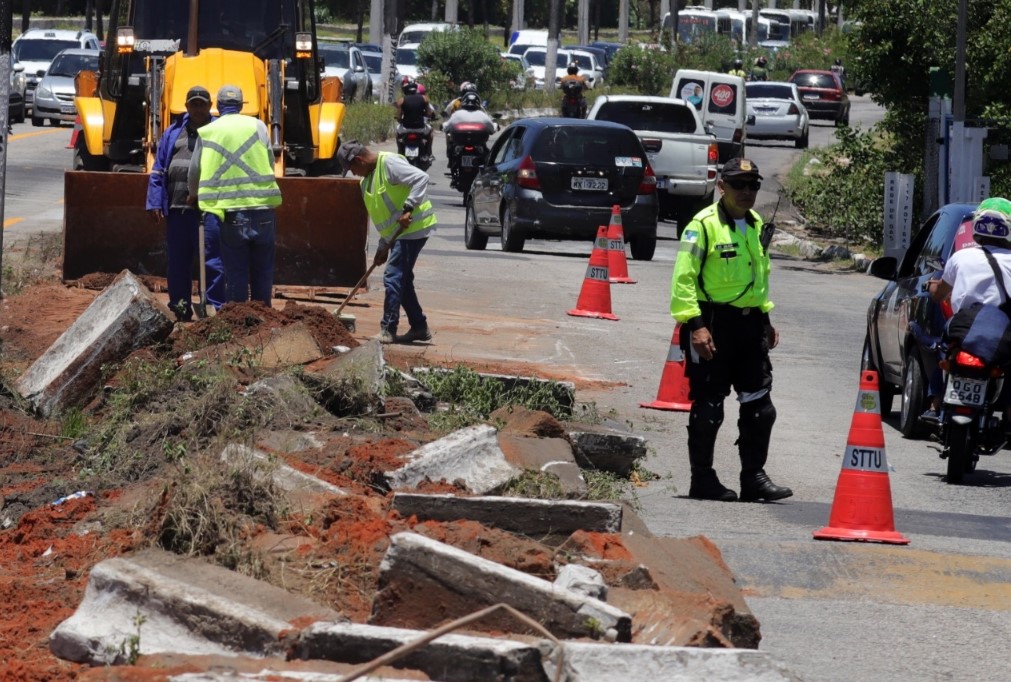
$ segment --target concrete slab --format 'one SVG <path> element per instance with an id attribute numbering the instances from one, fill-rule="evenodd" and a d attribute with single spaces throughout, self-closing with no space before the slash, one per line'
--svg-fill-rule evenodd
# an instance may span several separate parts
<path id="1" fill-rule="evenodd" d="M 373 339 L 322 364 L 318 363 L 306 369 L 301 378 L 316 396 L 317 401 L 334 414 L 341 416 L 353 411 L 357 415 L 369 412 L 382 410 L 385 385 L 385 363 L 382 347 L 378 340 Z M 355 405 L 346 405 L 345 387 L 353 390 L 358 399 Z"/>
<path id="2" fill-rule="evenodd" d="M 581 466 L 610 472 L 623 477 L 628 477 L 638 461 L 644 459 L 647 454 L 647 440 L 639 436 L 592 425 L 575 424 L 566 424 L 576 462 Z"/>
<path id="3" fill-rule="evenodd" d="M 221 461 L 233 461 L 237 459 L 251 459 L 268 463 L 275 468 L 271 480 L 288 494 L 289 502 L 294 508 L 315 508 L 321 503 L 336 497 L 346 497 L 349 493 L 337 486 L 288 466 L 270 454 L 238 444 L 229 444 L 223 450 L 220 456 Z"/>
<path id="4" fill-rule="evenodd" d="M 130 272 L 124 269 L 63 334 L 40 356 L 16 382 L 16 389 L 41 415 L 46 416 L 86 403 L 101 382 L 103 365 L 122 361 L 133 351 L 164 339 L 173 329 L 173 314 Z"/>
<path id="5" fill-rule="evenodd" d="M 183 365 L 202 360 L 208 360 L 240 365 L 252 365 L 267 369 L 306 364 L 324 357 L 327 353 L 320 347 L 304 322 L 299 321 L 289 325 L 256 333 L 230 342 L 215 345 L 185 354 L 178 359 Z"/>
<path id="6" fill-rule="evenodd" d="M 258 656 L 284 656 L 282 634 L 293 629 L 292 622 L 297 620 L 301 623 L 341 618 L 338 613 L 284 590 L 208 563 L 158 550 L 149 550 L 136 555 L 103 561 L 92 569 L 83 601 L 72 616 L 59 625 L 50 637 L 50 649 L 58 657 L 73 661 L 101 665 L 123 663 L 134 646 L 140 654 L 164 652 L 199 654 L 249 653 Z"/>
<path id="7" fill-rule="evenodd" d="M 374 599 L 372 619 L 373 624 L 421 628 L 427 628 L 485 607 L 504 602 L 535 619 L 556 636 L 566 638 L 613 636 L 620 641 L 629 641 L 631 637 L 631 619 L 629 615 L 607 603 L 556 587 L 546 581 L 414 533 L 398 533 L 391 537 L 390 546 L 380 566 L 379 590 Z M 506 616 L 492 616 L 473 627 L 517 631 L 516 621 Z"/>
<path id="8" fill-rule="evenodd" d="M 725 682 L 729 680 L 746 680 L 750 682 L 799 682 L 800 678 L 768 654 L 750 650 L 731 650 L 679 647 L 657 647 L 629 644 L 600 644 L 581 642 L 565 642 L 564 647 L 563 679 L 567 682 L 627 682 L 631 680 L 665 682 Z M 546 674 L 552 679 L 557 669 L 550 658 L 545 665 Z"/>
<path id="9" fill-rule="evenodd" d="M 460 481 L 473 493 L 484 494 L 495 490 L 522 473 L 521 469 L 508 461 L 498 442 L 495 428 L 488 425 L 477 425 L 456 431 L 441 439 L 424 445 L 406 456 L 407 463 L 402 467 L 385 474 L 385 478 L 391 489 L 398 490 L 414 488 L 427 479 L 436 482 L 443 480 L 450 482 Z"/>
<path id="10" fill-rule="evenodd" d="M 503 680 L 518 682 L 547 682 L 542 666 L 540 650 L 537 646 L 516 641 L 455 634 L 447 634 L 406 655 L 390 665 L 399 668 L 421 670 L 435 680 L 446 682 L 469 682 Z M 346 623 L 328 623 L 318 622 L 301 631 L 292 649 L 292 658 L 321 659 L 359 664 L 370 661 L 398 647 L 416 640 L 427 633 L 419 630 Z"/>
<path id="11" fill-rule="evenodd" d="M 585 495 L 588 487 L 573 456 L 571 444 L 562 438 L 540 438 L 499 432 L 498 438 L 500 447 L 505 454 L 508 461 L 514 465 L 523 469 L 530 469 L 551 474 L 557 478 L 562 491 L 566 496 L 577 497 Z"/>
<path id="12" fill-rule="evenodd" d="M 535 537 L 550 535 L 568 535 L 577 530 L 607 533 L 620 533 L 622 518 L 622 506 L 615 503 L 488 496 L 460 497 L 449 494 L 428 495 L 424 494 L 397 492 L 393 497 L 391 507 L 404 517 L 416 516 L 420 521 L 433 520 L 441 521 L 472 520 L 487 526 Z"/>

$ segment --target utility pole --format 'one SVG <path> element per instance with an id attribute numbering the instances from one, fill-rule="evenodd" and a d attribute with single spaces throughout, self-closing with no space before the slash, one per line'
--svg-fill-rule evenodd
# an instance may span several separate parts
<path id="1" fill-rule="evenodd" d="M 619 0 L 619 15 L 618 38 L 619 43 L 627 44 L 629 39 L 629 0 Z"/>
<path id="2" fill-rule="evenodd" d="M 458 21 L 458 0 L 446 0 L 444 20 L 447 23 L 456 24 Z M 473 10 L 470 14 L 473 15 Z"/>
<path id="3" fill-rule="evenodd" d="M 585 45 L 589 43 L 589 28 L 590 0 L 578 0 L 577 40 L 579 45 Z"/>
<path id="4" fill-rule="evenodd" d="M 748 37 L 749 44 L 752 49 L 757 48 L 758 41 L 759 21 L 760 17 L 759 6 L 759 0 L 752 0 L 751 19 L 751 31 Z"/>
<path id="5" fill-rule="evenodd" d="M 369 34 L 369 42 L 373 44 L 382 44 L 383 30 L 384 5 L 383 0 L 371 0 L 370 5 Z"/>
<path id="6" fill-rule="evenodd" d="M 549 25 L 544 77 L 544 92 L 550 92 L 555 90 L 555 75 L 557 71 L 557 55 L 560 38 L 561 26 L 561 16 L 563 5 L 563 0 L 551 0 L 550 6 Z"/>
<path id="7" fill-rule="evenodd" d="M 0 0 L 0 100 L 3 104 L 0 108 L 0 298 L 3 298 L 2 280 L 3 229 L 5 202 L 5 196 L 8 137 L 9 108 L 6 104 L 9 100 L 12 64 L 12 54 L 13 0 Z M 23 0 L 26 5 L 28 0 Z"/>
<path id="8" fill-rule="evenodd" d="M 966 72 L 965 68 L 966 52 L 967 17 L 967 0 L 959 0 L 958 7 L 956 35 L 956 49 L 955 76 L 952 113 L 954 122 L 965 122 L 965 84 Z"/>

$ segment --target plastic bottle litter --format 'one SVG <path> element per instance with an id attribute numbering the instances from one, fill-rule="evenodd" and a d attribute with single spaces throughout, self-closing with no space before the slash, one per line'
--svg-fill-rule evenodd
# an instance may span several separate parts
<path id="1" fill-rule="evenodd" d="M 76 499 L 81 499 L 93 495 L 93 493 L 89 491 L 79 491 L 60 498 L 56 500 L 51 503 L 52 506 L 57 506 L 62 504 L 68 501 Z"/>

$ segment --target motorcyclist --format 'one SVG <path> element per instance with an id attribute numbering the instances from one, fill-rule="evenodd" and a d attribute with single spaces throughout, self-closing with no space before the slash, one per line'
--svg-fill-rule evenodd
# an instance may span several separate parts
<path id="1" fill-rule="evenodd" d="M 459 92 L 460 92 L 459 96 L 448 103 L 443 111 L 443 117 L 448 118 L 461 107 L 463 97 L 468 93 L 477 93 L 478 89 L 475 83 L 468 81 L 464 81 L 460 86 Z"/>
<path id="2" fill-rule="evenodd" d="M 425 137 L 425 147 L 422 154 L 428 161 L 432 161 L 432 148 L 433 130 L 427 119 L 434 117 L 435 111 L 426 95 L 418 94 L 418 83 L 411 76 L 404 76 L 401 85 L 403 95 L 395 104 L 396 109 L 398 152 L 404 154 L 404 147 L 401 136 L 409 132 L 422 133 Z"/>
<path id="3" fill-rule="evenodd" d="M 585 90 L 589 87 L 586 77 L 580 74 L 577 62 L 571 62 L 567 67 L 567 74 L 560 79 L 559 86 L 563 93 L 562 116 L 573 117 L 573 112 L 567 112 L 567 101 L 574 100 L 578 102 L 578 116 L 585 119 L 587 106 L 584 95 Z"/>
<path id="4" fill-rule="evenodd" d="M 476 92 L 469 92 L 461 98 L 461 107 L 449 119 L 444 126 L 444 130 L 447 134 L 447 157 L 449 161 L 449 166 L 452 174 L 451 187 L 455 188 L 459 169 L 456 164 L 457 153 L 455 149 L 456 145 L 449 142 L 452 138 L 455 129 L 462 124 L 481 124 L 488 136 L 495 132 L 496 125 L 492 118 L 482 109 L 480 97 Z"/>
<path id="5" fill-rule="evenodd" d="M 768 81 L 767 58 L 763 55 L 761 55 L 755 59 L 753 67 L 751 71 L 750 78 L 751 81 Z"/>
<path id="6" fill-rule="evenodd" d="M 841 58 L 836 58 L 833 64 L 830 68 L 832 72 L 837 74 L 842 84 L 844 91 L 846 88 L 845 82 L 846 76 L 845 68 L 842 62 Z"/>
<path id="7" fill-rule="evenodd" d="M 742 78 L 746 78 L 747 74 L 743 68 L 743 59 L 738 58 L 733 61 L 733 68 L 729 71 L 729 75 L 733 76 L 737 76 Z"/>

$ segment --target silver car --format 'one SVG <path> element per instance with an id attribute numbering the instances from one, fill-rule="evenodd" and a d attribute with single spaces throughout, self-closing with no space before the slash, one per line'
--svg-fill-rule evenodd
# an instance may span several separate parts
<path id="1" fill-rule="evenodd" d="M 32 113 L 32 126 L 43 126 L 45 119 L 49 119 L 52 125 L 59 126 L 61 121 L 73 122 L 77 115 L 75 101 L 75 76 L 81 71 L 98 71 L 100 50 L 71 48 L 64 50 L 56 55 L 35 91 Z"/>
<path id="2" fill-rule="evenodd" d="M 810 116 L 802 101 L 796 84 L 783 82 L 750 82 L 745 85 L 748 117 L 747 130 L 748 141 L 761 140 L 789 140 L 794 142 L 797 148 L 808 148 Z"/>
<path id="3" fill-rule="evenodd" d="M 345 103 L 350 103 L 354 101 L 372 101 L 373 82 L 361 51 L 353 45 L 347 42 L 319 42 L 318 47 L 319 55 L 323 58 L 325 65 L 325 76 L 335 76 L 342 81 L 342 98 Z"/>
<path id="4" fill-rule="evenodd" d="M 12 64 L 10 74 L 9 110 L 8 117 L 9 123 L 23 123 L 26 117 L 26 104 L 25 99 L 27 82 L 25 72 L 25 67 L 17 62 L 16 58 L 12 58 Z"/>

